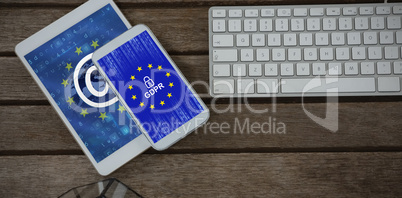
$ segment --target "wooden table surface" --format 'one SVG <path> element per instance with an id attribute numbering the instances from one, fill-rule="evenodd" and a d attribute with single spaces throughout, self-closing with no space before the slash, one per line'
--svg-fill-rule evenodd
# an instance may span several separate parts
<path id="1" fill-rule="evenodd" d="M 106 178 L 98 175 L 71 135 L 13 51 L 16 44 L 82 4 L 85 0 L 0 0 L 0 197 L 56 197 L 70 188 L 111 177 L 117 178 L 146 197 L 335 197 L 402 197 L 402 97 L 348 97 L 338 99 L 339 117 L 339 130 L 333 133 L 311 120 L 304 111 L 300 98 L 277 99 L 276 112 L 271 99 L 253 99 L 248 106 L 243 100 L 235 100 L 235 105 L 229 106 L 230 101 L 221 99 L 216 102 L 208 95 L 205 87 L 197 86 L 196 90 L 210 108 L 221 109 L 232 107 L 225 114 L 212 111 L 209 123 L 166 151 L 158 152 L 152 149 L 131 161 Z M 298 1 L 274 0 L 270 1 L 252 0 L 248 2 L 240 0 L 165 0 L 117 0 L 118 6 L 133 25 L 143 23 L 150 27 L 190 82 L 199 81 L 208 82 L 208 8 L 215 5 L 269 5 L 315 3 L 324 3 L 318 0 Z M 242 131 L 239 124 L 248 119 L 250 124 L 267 122 L 271 116 L 273 125 L 286 124 L 286 131 L 281 133 L 275 131 L 260 133 Z M 327 105 L 324 97 L 304 100 L 304 107 L 316 115 L 324 117 Z M 325 3 L 367 3 L 380 1 L 331 0 Z M 229 129 L 219 133 L 211 123 L 227 123 Z M 267 113 L 257 114 L 250 111 L 250 107 L 257 109 L 270 108 Z"/>

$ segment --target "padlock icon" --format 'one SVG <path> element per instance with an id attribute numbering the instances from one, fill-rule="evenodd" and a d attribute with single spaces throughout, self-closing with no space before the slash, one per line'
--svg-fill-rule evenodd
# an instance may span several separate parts
<path id="1" fill-rule="evenodd" d="M 152 79 L 151 79 L 147 76 L 145 76 L 143 80 L 144 80 L 144 83 L 148 89 L 149 89 L 154 86 L 154 83 Z"/>

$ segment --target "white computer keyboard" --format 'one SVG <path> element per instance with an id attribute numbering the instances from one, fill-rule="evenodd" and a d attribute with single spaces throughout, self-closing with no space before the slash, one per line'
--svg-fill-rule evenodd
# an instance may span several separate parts
<path id="1" fill-rule="evenodd" d="M 279 97 L 320 96 L 326 96 L 330 94 L 337 94 L 341 96 L 402 95 L 401 87 L 402 67 L 402 32 L 401 27 L 402 3 L 356 4 L 277 6 L 250 6 L 212 7 L 209 11 L 209 51 L 210 95 L 215 96 Z"/>

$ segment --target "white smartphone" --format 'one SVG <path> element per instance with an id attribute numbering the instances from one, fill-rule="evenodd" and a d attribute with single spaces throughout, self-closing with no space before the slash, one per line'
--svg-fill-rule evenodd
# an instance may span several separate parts
<path id="1" fill-rule="evenodd" d="M 175 143 L 206 122 L 209 117 L 209 110 L 193 89 L 159 42 L 149 28 L 144 25 L 137 25 L 110 42 L 95 52 L 92 59 L 100 72 L 109 83 L 114 85 L 113 89 L 124 105 L 127 110 L 147 137 L 153 147 L 158 150 L 162 150 L 167 148 Z"/>
<path id="2" fill-rule="evenodd" d="M 138 128 L 116 96 L 99 74 L 91 59 L 93 51 L 128 30 L 131 26 L 112 0 L 91 0 L 84 4 L 35 34 L 18 44 L 15 50 L 18 56 L 22 61 L 47 98 L 98 172 L 102 175 L 107 175 L 133 158 L 148 149 L 150 145 L 147 139 Z"/>

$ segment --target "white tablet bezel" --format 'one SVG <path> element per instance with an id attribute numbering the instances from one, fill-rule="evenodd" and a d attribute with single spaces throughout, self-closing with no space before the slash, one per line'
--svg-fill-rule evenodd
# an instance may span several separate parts
<path id="1" fill-rule="evenodd" d="M 116 87 L 111 86 L 112 91 L 113 90 L 134 120 L 141 128 L 142 132 L 146 135 L 150 143 L 154 149 L 159 150 L 163 150 L 169 147 L 178 141 L 186 136 L 197 128 L 201 126 L 208 120 L 209 116 L 209 110 L 198 95 L 192 88 L 189 83 L 157 39 L 149 28 L 143 24 L 139 24 L 114 39 L 94 52 L 92 59 L 102 76 L 111 84 L 110 80 L 97 61 L 125 43 L 141 33 L 147 31 L 162 52 L 177 72 L 180 77 L 204 109 L 204 111 L 199 114 L 195 117 L 160 140 L 155 144 L 152 139 L 146 131 L 142 126 L 139 121 L 121 96 L 115 88 Z"/>
<path id="2" fill-rule="evenodd" d="M 142 153 L 150 147 L 150 145 L 146 137 L 142 134 L 98 163 L 91 154 L 70 123 L 49 93 L 27 61 L 24 56 L 74 25 L 108 4 L 110 4 L 128 29 L 132 27 L 130 24 L 112 0 L 90 0 L 38 32 L 18 44 L 15 49 L 16 53 L 49 101 L 51 105 L 56 111 L 80 146 L 100 175 L 107 175 L 109 174 L 133 158 Z"/>

